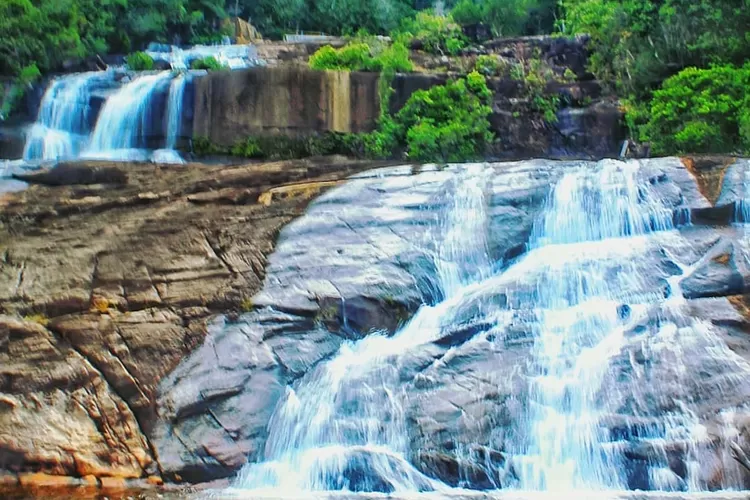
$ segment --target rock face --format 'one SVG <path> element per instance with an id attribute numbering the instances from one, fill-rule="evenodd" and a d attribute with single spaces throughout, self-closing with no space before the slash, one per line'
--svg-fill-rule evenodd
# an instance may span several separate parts
<path id="1" fill-rule="evenodd" d="M 272 68 L 261 67 L 238 71 L 213 73 L 195 80 L 195 109 L 193 131 L 194 137 L 206 137 L 216 144 L 231 145 L 247 136 L 275 133 L 303 136 L 325 131 L 348 132 L 359 132 L 372 130 L 379 115 L 379 103 L 377 91 L 378 73 L 318 72 L 294 66 Z"/>
<path id="2" fill-rule="evenodd" d="M 301 137 L 327 132 L 368 132 L 375 128 L 379 114 L 378 73 L 321 72 L 313 71 L 303 65 L 318 46 L 301 44 L 260 44 L 259 56 L 271 59 L 271 66 L 238 71 L 214 73 L 195 79 L 195 112 L 192 131 L 194 137 L 206 137 L 216 144 L 230 146 L 247 136 L 277 134 Z M 490 41 L 481 50 L 496 57 L 504 68 L 539 59 L 546 73 L 541 77 L 549 80 L 546 93 L 559 96 L 561 104 L 556 123 L 548 123 L 534 110 L 529 97 L 523 93 L 523 83 L 509 76 L 488 78 L 488 86 L 495 92 L 490 123 L 499 143 L 490 154 L 498 158 L 524 158 L 536 156 L 601 158 L 616 156 L 625 136 L 620 109 L 615 100 L 603 98 L 601 87 L 585 69 L 588 53 L 585 38 L 526 37 Z M 428 71 L 396 75 L 392 83 L 394 91 L 390 99 L 389 111 L 396 114 L 415 91 L 429 88 L 466 73 L 474 65 L 477 53 L 451 57 L 412 52 L 417 69 Z"/>
<path id="3" fill-rule="evenodd" d="M 207 342 L 179 366 L 160 386 L 153 442 L 167 478 L 205 479 L 229 476 L 245 463 L 261 460 L 273 409 L 283 396 L 285 386 L 297 387 L 302 376 L 335 353 L 342 342 L 359 339 L 373 331 L 395 332 L 420 305 L 441 302 L 445 293 L 439 281 L 441 220 L 465 169 L 425 167 L 401 167 L 363 174 L 318 199 L 303 217 L 285 227 L 269 260 L 263 290 L 253 298 L 254 311 L 235 322 L 219 323 Z M 515 318 L 506 329 L 486 334 L 490 323 L 457 321 L 436 340 L 403 353 L 390 362 L 399 367 L 412 454 L 411 459 L 424 473 L 455 485 L 488 488 L 511 484 L 515 473 L 500 477 L 514 438 L 507 432 L 525 413 L 530 390 L 524 371 L 535 336 L 527 324 L 539 270 L 501 276 L 489 295 L 476 295 L 476 305 L 466 304 L 467 319 L 502 294 Z M 749 364 L 750 341 L 744 338 L 748 323 L 742 306 L 749 271 L 741 261 L 743 229 L 731 226 L 731 217 L 724 217 L 721 229 L 691 225 L 667 235 L 629 272 L 648 277 L 643 289 L 669 295 L 678 282 L 687 301 L 682 315 L 667 320 L 685 329 L 695 321 L 706 322 L 716 335 L 691 348 L 691 353 L 714 352 L 722 345 L 728 346 L 725 357 L 697 356 L 691 359 L 667 359 L 649 369 L 648 384 L 669 379 L 677 366 L 716 377 L 710 382 L 682 381 L 663 388 L 664 403 L 643 409 L 645 425 L 655 425 L 672 402 L 688 396 L 697 407 L 699 419 L 712 437 L 705 456 L 726 466 L 713 451 L 727 445 L 717 433 L 724 409 L 740 405 L 750 394 L 738 387 L 730 398 L 726 388 Z M 499 266 L 522 254 L 552 186 L 577 163 L 536 161 L 500 164 L 483 170 L 482 188 L 489 218 L 484 223 L 490 256 Z M 687 221 L 688 213 L 733 213 L 712 205 L 693 176 L 694 165 L 677 159 L 642 161 L 637 179 L 651 187 L 678 225 Z M 633 402 L 624 397 L 638 392 L 628 368 L 602 383 L 602 391 L 619 390 L 624 400 L 612 402 L 611 433 L 627 433 L 635 423 L 627 419 Z M 656 306 L 631 327 L 615 366 L 629 366 L 629 359 L 642 359 L 644 332 L 652 331 L 657 318 L 666 313 Z M 628 450 L 625 479 L 631 488 L 652 488 L 640 464 L 652 459 L 654 451 Z M 684 477 L 685 455 L 675 452 L 673 473 Z M 731 423 L 744 441 L 744 413 L 739 412 Z M 721 487 L 721 477 L 704 477 L 706 487 Z M 700 171 L 709 176 L 714 164 L 709 162 Z M 740 474 L 735 466 L 725 474 Z"/>
<path id="4" fill-rule="evenodd" d="M 452 484 L 484 489 L 513 485 L 520 473 L 513 461 L 518 444 L 529 438 L 518 424 L 529 418 L 532 383 L 529 360 L 539 336 L 534 321 L 541 283 L 552 283 L 554 267 L 536 265 L 561 257 L 530 246 L 553 188 L 581 163 L 542 160 L 467 166 L 402 166 L 362 172 L 372 164 L 312 160 L 232 167 L 72 165 L 26 178 L 47 184 L 2 199 L 3 244 L 0 337 L 0 469 L 16 473 L 133 478 L 161 475 L 167 481 L 201 482 L 234 476 L 246 463 L 261 461 L 276 407 L 343 347 L 379 331 L 394 336 L 422 306 L 445 303 L 455 262 L 473 243 L 447 231 L 450 213 L 485 241 L 493 278 L 470 293 L 435 337 L 408 347 L 387 359 L 401 391 L 409 461 L 426 475 Z M 662 480 L 680 485 L 696 458 L 700 466 L 699 483 L 709 489 L 745 484 L 747 478 L 729 456 L 729 442 L 750 448 L 750 414 L 743 408 L 750 394 L 750 309 L 746 227 L 736 224 L 748 173 L 746 160 L 672 158 L 639 162 L 635 179 L 638 204 L 653 196 L 678 228 L 608 248 L 608 269 L 598 282 L 634 275 L 633 290 L 648 293 L 649 301 L 624 295 L 616 313 L 625 326 L 593 399 L 607 404 L 599 422 L 623 447 L 622 478 L 628 488 L 649 489 L 656 485 L 648 467 L 663 459 Z M 641 437 L 660 430 L 666 415 L 703 430 L 689 451 L 680 435 L 649 441 Z M 470 208 L 455 201 L 468 178 L 473 189 L 463 202 L 483 207 L 481 219 L 466 218 Z M 602 253 L 580 255 L 579 262 L 598 262 Z M 500 317 L 485 316 L 490 309 L 504 311 Z M 328 190 L 306 209 L 307 201 Z"/>
<path id="5" fill-rule="evenodd" d="M 38 473 L 84 477 L 144 478 L 160 474 L 160 459 L 150 441 L 156 422 L 155 403 L 158 384 L 190 352 L 203 342 L 211 316 L 240 308 L 259 289 L 264 276 L 265 256 L 273 250 L 275 235 L 286 223 L 303 212 L 307 201 L 346 176 L 371 165 L 332 158 L 319 160 L 225 167 L 203 165 L 169 166 L 88 163 L 66 164 L 25 177 L 32 187 L 0 199 L 0 471 L 15 474 Z"/>

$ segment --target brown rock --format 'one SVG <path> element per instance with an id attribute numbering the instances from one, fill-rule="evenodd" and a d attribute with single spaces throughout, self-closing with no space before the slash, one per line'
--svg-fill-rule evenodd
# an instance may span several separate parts
<path id="1" fill-rule="evenodd" d="M 74 478 L 67 476 L 50 475 L 42 473 L 33 473 L 29 474 L 21 474 L 19 477 L 19 483 L 21 487 L 29 489 L 46 489 L 44 490 L 60 489 L 65 490 L 73 488 L 79 484 Z"/>
<path id="2" fill-rule="evenodd" d="M 108 492 L 118 491 L 122 491 L 128 488 L 125 479 L 117 477 L 102 477 L 100 481 L 101 483 L 101 489 Z"/>
<path id="3" fill-rule="evenodd" d="M 163 480 L 161 477 L 157 476 L 149 476 L 147 479 L 147 484 L 155 486 L 159 486 L 163 485 Z"/>
<path id="4" fill-rule="evenodd" d="M 154 422 L 155 387 L 203 340 L 210 315 L 240 307 L 241 300 L 259 290 L 266 256 L 272 249 L 279 229 L 304 210 L 306 202 L 335 181 L 374 164 L 337 159 L 223 167 L 196 165 L 160 167 L 148 164 L 78 164 L 29 179 L 57 186 L 36 185 L 7 197 L 0 218 L 0 470 L 0 488 L 14 485 L 20 472 L 25 485 L 68 485 L 65 476 L 84 477 L 83 485 L 95 486 L 100 477 L 104 488 L 122 488 L 124 479 L 152 477 L 152 484 L 160 481 L 148 437 Z M 241 447 L 230 450 L 217 446 L 212 451 L 232 465 L 244 459 Z M 276 189 L 270 206 L 257 204 L 257 197 L 245 193 Z M 316 189 L 287 189 L 293 196 L 281 195 L 287 183 L 312 182 Z M 90 183 L 113 180 L 121 183 L 118 190 Z M 199 205 L 186 198 L 206 192 Z M 60 212 L 63 200 L 77 209 Z"/>

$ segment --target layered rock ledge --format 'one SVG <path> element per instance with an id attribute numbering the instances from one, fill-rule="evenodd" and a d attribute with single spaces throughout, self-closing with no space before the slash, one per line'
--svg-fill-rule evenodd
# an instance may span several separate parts
<path id="1" fill-rule="evenodd" d="M 26 176 L 32 187 L 0 200 L 0 487 L 70 486 L 112 488 L 152 484 L 208 481 L 232 477 L 246 462 L 261 459 L 270 417 L 283 392 L 346 342 L 376 331 L 394 332 L 423 304 L 439 303 L 443 293 L 435 282 L 435 224 L 463 167 L 429 165 L 395 167 L 363 172 L 383 165 L 329 158 L 235 166 L 78 163 Z M 456 485 L 459 473 L 478 489 L 497 486 L 477 461 L 464 463 L 456 450 L 468 450 L 484 464 L 501 465 L 504 445 L 490 432 L 515 419 L 526 390 L 517 373 L 532 341 L 528 333 L 511 327 L 491 341 L 475 329 L 447 329 L 437 340 L 394 359 L 401 381 L 415 396 L 406 409 L 413 452 L 410 460 L 426 474 Z M 655 290 L 665 290 L 680 264 L 690 268 L 680 280 L 689 316 L 710 325 L 739 361 L 750 360 L 747 247 L 744 229 L 734 224 L 743 203 L 748 161 L 730 158 L 668 159 L 642 161 L 638 175 L 673 214 L 680 237 L 662 242 L 667 253 L 654 251 L 640 263 Z M 483 166 L 488 217 L 486 231 L 491 257 L 502 267 L 527 251 L 526 243 L 554 183 L 579 163 L 537 160 Z M 715 363 L 714 385 L 690 386 L 709 431 L 725 406 L 740 407 L 750 396 L 747 385 L 727 393 L 720 389 L 734 380 L 723 363 Z M 652 326 L 648 321 L 629 333 L 635 340 L 622 351 L 622 363 L 643 358 L 637 337 Z M 742 410 L 733 417 L 739 443 L 750 446 L 750 414 Z M 509 278 L 507 301 L 524 294 L 524 280 Z M 689 368 L 699 374 L 714 358 L 696 356 Z M 635 464 L 648 459 L 649 450 L 632 449 L 628 455 Z M 627 429 L 615 413 L 607 426 Z M 656 377 L 670 366 L 666 363 L 651 366 Z M 674 385 L 664 389 L 676 393 L 684 388 Z"/>
<path id="2" fill-rule="evenodd" d="M 162 484 L 160 458 L 149 439 L 155 420 L 156 389 L 161 379 L 204 340 L 210 317 L 250 308 L 250 298 L 259 290 L 265 274 L 266 257 L 273 249 L 278 230 L 302 213 L 310 200 L 352 174 L 379 164 L 332 158 L 235 166 L 78 163 L 65 164 L 22 177 L 31 186 L 22 192 L 0 196 L 0 488 L 12 486 L 56 488 L 64 484 L 115 489 L 134 479 L 150 485 Z"/>

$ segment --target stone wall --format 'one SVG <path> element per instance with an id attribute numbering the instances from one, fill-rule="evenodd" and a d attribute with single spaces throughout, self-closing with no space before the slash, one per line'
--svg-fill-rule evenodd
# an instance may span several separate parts
<path id="1" fill-rule="evenodd" d="M 318 72 L 299 66 L 292 65 L 272 68 L 253 68 L 241 71 L 213 73 L 195 80 L 195 103 L 193 133 L 194 137 L 206 137 L 216 144 L 229 145 L 247 136 L 279 133 L 294 136 L 303 136 L 326 131 L 347 132 L 362 132 L 372 130 L 379 114 L 378 83 L 378 73 Z"/>
<path id="2" fill-rule="evenodd" d="M 193 137 L 208 137 L 215 144 L 229 146 L 248 136 L 276 134 L 303 137 L 329 131 L 342 132 L 366 132 L 374 129 L 379 113 L 378 75 L 374 73 L 318 72 L 296 63 L 274 67 L 255 68 L 239 71 L 213 73 L 195 80 Z M 557 124 L 548 124 L 531 111 L 518 113 L 517 104 L 521 98 L 519 82 L 506 78 L 494 78 L 487 81 L 495 96 L 490 123 L 498 140 L 490 154 L 494 159 L 523 158 L 535 156 L 599 158 L 616 155 L 625 136 L 617 103 L 601 96 L 601 89 L 597 82 L 584 79 L 570 84 L 551 83 L 547 91 L 559 94 L 565 105 L 559 112 Z M 413 73 L 397 75 L 392 84 L 394 91 L 388 108 L 395 114 L 415 91 L 446 83 L 450 74 Z"/>

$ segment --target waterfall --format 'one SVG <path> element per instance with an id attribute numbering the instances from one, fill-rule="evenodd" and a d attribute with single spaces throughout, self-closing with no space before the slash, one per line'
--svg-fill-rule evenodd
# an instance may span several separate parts
<path id="1" fill-rule="evenodd" d="M 83 156 L 91 158 L 116 159 L 145 159 L 146 155 L 140 149 L 147 147 L 146 140 L 151 131 L 149 129 L 153 114 L 154 98 L 158 92 L 172 76 L 170 72 L 162 72 L 138 77 L 124 86 L 108 98 L 98 118 L 89 146 Z"/>
<path id="2" fill-rule="evenodd" d="M 672 228 L 672 211 L 666 209 L 636 181 L 637 165 L 605 162 L 599 170 L 583 169 L 564 176 L 554 190 L 542 221 L 537 225 L 531 242 L 532 252 L 510 274 L 527 271 L 530 264 L 539 273 L 534 320 L 527 326 L 537 334 L 528 372 L 532 377 L 529 406 L 531 410 L 521 432 L 528 437 L 516 451 L 520 488 L 533 490 L 562 489 L 624 489 L 625 480 L 618 476 L 619 464 L 615 453 L 609 453 L 601 446 L 611 438 L 600 424 L 602 416 L 596 398 L 610 358 L 620 351 L 627 322 L 622 322 L 623 304 L 660 300 L 658 292 L 644 292 L 634 263 L 647 246 L 647 240 L 637 236 Z M 624 256 L 614 259 L 606 257 L 618 246 L 629 249 Z"/>
<path id="3" fill-rule="evenodd" d="M 184 91 L 187 79 L 184 75 L 180 75 L 171 82 L 170 86 L 167 110 L 167 125 L 166 148 L 171 150 L 175 149 L 181 131 L 182 109 Z"/>
<path id="4" fill-rule="evenodd" d="M 694 317 L 680 287 L 681 282 L 704 263 L 681 264 L 669 248 L 686 248 L 682 234 L 675 229 L 673 209 L 665 204 L 652 183 L 641 175 L 641 163 L 606 160 L 570 169 L 555 184 L 528 241 L 529 252 L 498 271 L 487 252 L 488 201 L 484 193 L 491 188 L 491 167 L 468 165 L 444 185 L 451 198 L 443 206 L 439 223 L 429 233 L 435 242 L 434 257 L 444 300 L 436 305 L 423 305 L 409 322 L 395 334 L 373 333 L 358 341 L 345 341 L 334 358 L 320 363 L 289 388 L 273 413 L 261 462 L 246 464 L 233 485 L 236 490 L 287 492 L 339 490 L 394 493 L 430 491 L 447 492 L 450 488 L 412 465 L 408 402 L 420 392 L 403 380 L 400 361 L 469 324 L 474 336 L 494 345 L 498 352 L 507 348 L 503 335 L 527 334 L 531 341 L 521 369 L 526 386 L 518 415 L 503 431 L 503 464 L 476 463 L 496 485 L 520 490 L 565 492 L 646 489 L 664 491 L 701 491 L 709 488 L 704 465 L 721 460 L 721 488 L 742 487 L 741 476 L 728 452 L 717 455 L 715 436 L 701 423 L 700 404 L 689 384 L 698 382 L 691 370 L 712 370 L 727 375 L 717 390 L 732 394 L 750 375 L 750 365 L 728 347 L 708 323 Z M 731 408 L 714 435 L 736 436 Z M 471 460 L 471 443 L 455 442 L 455 455 Z M 701 353 L 702 360 L 691 366 L 691 353 Z M 655 264 L 663 257 L 672 264 Z"/>
<path id="5" fill-rule="evenodd" d="M 56 79 L 51 82 L 43 97 L 36 123 L 33 125 L 23 153 L 23 159 L 27 161 L 42 160 L 51 160 L 76 157 L 84 148 L 88 138 L 91 108 L 90 101 L 90 91 L 93 84 L 105 78 L 107 74 L 97 73 L 83 73 Z"/>
<path id="6" fill-rule="evenodd" d="M 167 101 L 166 134 L 165 149 L 159 149 L 153 152 L 152 159 L 159 163 L 166 163 L 181 164 L 185 162 L 175 149 L 181 132 L 182 110 L 184 96 L 184 92 L 187 81 L 187 76 L 183 75 L 178 75 L 171 83 L 169 89 L 169 95 Z"/>
<path id="7" fill-rule="evenodd" d="M 416 348 L 437 338 L 443 328 L 450 326 L 467 295 L 474 290 L 476 280 L 490 272 L 483 227 L 486 217 L 483 192 L 486 181 L 482 166 L 477 165 L 469 168 L 454 188 L 453 201 L 440 227 L 445 237 L 436 257 L 443 262 L 439 273 L 446 300 L 435 307 L 424 306 L 402 330 L 392 337 L 381 334 L 372 334 L 357 342 L 346 342 L 335 357 L 304 377 L 297 389 L 289 388 L 285 399 L 277 408 L 272 420 L 263 463 L 247 465 L 236 482 L 237 488 L 280 488 L 305 491 L 336 490 L 399 492 L 438 490 L 445 486 L 419 472 L 408 461 L 408 437 L 402 404 L 406 395 L 400 387 L 397 366 L 389 361 L 406 350 Z M 467 226 L 464 216 L 471 213 L 471 221 Z"/>

